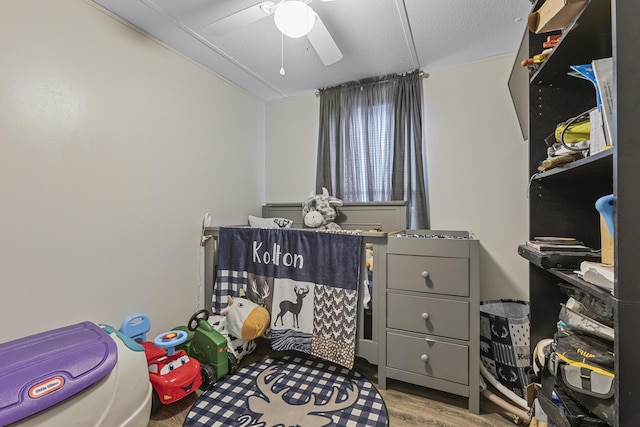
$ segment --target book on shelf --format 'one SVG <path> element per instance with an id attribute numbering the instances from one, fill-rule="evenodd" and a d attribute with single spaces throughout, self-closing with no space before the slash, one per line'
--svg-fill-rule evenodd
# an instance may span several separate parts
<path id="1" fill-rule="evenodd" d="M 610 291 L 613 293 L 614 285 L 614 266 L 597 262 L 587 261 L 582 261 L 580 264 L 580 270 L 574 272 L 582 279 L 590 283 Z"/>
<path id="2" fill-rule="evenodd" d="M 553 243 L 557 243 L 576 244 L 583 244 L 575 238 L 571 237 L 548 236 L 547 236 L 536 236 L 531 240 L 534 241 Z"/>
<path id="3" fill-rule="evenodd" d="M 541 252 L 555 251 L 572 252 L 589 252 L 593 250 L 590 247 L 586 246 L 581 242 L 575 239 L 571 238 L 551 238 L 541 239 L 535 238 L 534 240 L 530 240 L 526 242 L 527 245 Z"/>

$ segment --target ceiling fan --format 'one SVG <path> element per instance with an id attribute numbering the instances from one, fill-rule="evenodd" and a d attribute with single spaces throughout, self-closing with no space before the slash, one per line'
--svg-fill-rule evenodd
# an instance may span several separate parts
<path id="1" fill-rule="evenodd" d="M 243 27 L 266 17 L 273 16 L 276 25 L 283 34 L 294 38 L 306 36 L 323 63 L 328 66 L 337 62 L 343 58 L 342 53 L 319 16 L 309 5 L 314 0 L 281 0 L 277 1 L 263 1 L 206 25 L 204 29 L 215 36 L 220 37 L 236 29 Z M 334 0 L 320 0 L 325 2 Z"/>

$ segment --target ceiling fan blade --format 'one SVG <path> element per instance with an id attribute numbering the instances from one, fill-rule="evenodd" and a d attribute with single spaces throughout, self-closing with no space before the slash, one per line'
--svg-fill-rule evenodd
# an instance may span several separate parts
<path id="1" fill-rule="evenodd" d="M 311 31 L 306 35 L 316 52 L 324 64 L 328 66 L 337 62 L 343 58 L 342 53 L 319 16 L 318 15 L 316 21 Z"/>
<path id="2" fill-rule="evenodd" d="M 215 36 L 220 37 L 234 30 L 242 28 L 271 14 L 269 11 L 269 6 L 263 8 L 263 4 L 273 2 L 261 2 L 257 4 L 244 9 L 232 14 L 206 25 L 203 29 Z"/>

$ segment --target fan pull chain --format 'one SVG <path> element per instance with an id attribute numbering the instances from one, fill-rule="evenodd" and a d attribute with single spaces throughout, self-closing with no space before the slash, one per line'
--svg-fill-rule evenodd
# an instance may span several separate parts
<path id="1" fill-rule="evenodd" d="M 304 37 L 305 37 L 305 50 L 309 51 L 308 50 L 308 32 L 307 32 Z M 309 14 L 305 14 L 306 24 L 306 28 L 309 28 Z"/>
<path id="2" fill-rule="evenodd" d="M 284 41 L 283 43 L 284 38 L 284 34 L 282 32 L 281 34 L 281 64 L 280 75 L 285 75 L 284 62 L 284 47 L 283 49 Z"/>

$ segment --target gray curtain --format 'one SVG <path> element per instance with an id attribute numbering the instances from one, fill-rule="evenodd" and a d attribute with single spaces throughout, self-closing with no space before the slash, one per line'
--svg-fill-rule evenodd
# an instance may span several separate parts
<path id="1" fill-rule="evenodd" d="M 407 228 L 429 228 L 425 166 L 423 155 L 422 108 L 422 77 L 418 71 L 404 75 L 394 75 L 350 83 L 320 91 L 319 137 L 317 163 L 316 191 L 321 192 L 322 187 L 326 187 L 330 193 L 346 202 L 391 201 L 402 200 L 407 201 Z"/>

